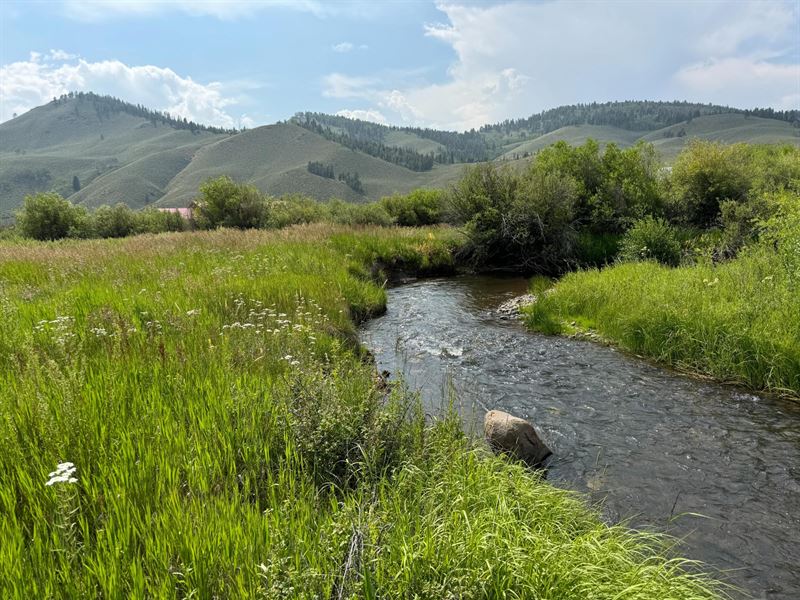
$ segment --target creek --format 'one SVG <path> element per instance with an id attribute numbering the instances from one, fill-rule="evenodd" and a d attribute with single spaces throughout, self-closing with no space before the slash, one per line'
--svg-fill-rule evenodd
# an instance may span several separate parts
<path id="1" fill-rule="evenodd" d="M 681 539 L 676 554 L 704 562 L 712 574 L 742 589 L 746 598 L 800 599 L 800 404 L 684 376 L 602 345 L 579 339 L 545 336 L 526 330 L 518 319 L 497 310 L 503 302 L 525 293 L 528 282 L 520 278 L 464 276 L 424 280 L 388 289 L 388 313 L 362 324 L 361 342 L 374 353 L 379 368 L 403 377 L 411 389 L 418 390 L 428 413 L 435 414 L 453 397 L 467 429 L 480 434 L 485 410 L 497 408 L 529 420 L 555 454 L 548 462 L 547 479 L 553 484 L 583 493 L 601 512 L 606 523 L 623 522 L 631 528 L 664 532 Z"/>

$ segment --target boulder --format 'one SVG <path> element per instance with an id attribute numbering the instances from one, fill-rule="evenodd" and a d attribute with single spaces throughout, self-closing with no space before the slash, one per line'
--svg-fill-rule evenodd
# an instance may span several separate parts
<path id="1" fill-rule="evenodd" d="M 534 428 L 528 421 L 499 410 L 491 410 L 486 415 L 484 421 L 484 430 L 487 441 L 494 451 L 508 454 L 532 467 L 539 467 L 553 452 L 541 441 Z"/>

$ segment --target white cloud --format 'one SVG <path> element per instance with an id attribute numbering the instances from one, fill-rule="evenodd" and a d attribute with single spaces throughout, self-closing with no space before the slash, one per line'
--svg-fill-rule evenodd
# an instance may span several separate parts
<path id="1" fill-rule="evenodd" d="M 680 3 L 668 2 L 583 2 L 512 2 L 492 5 L 438 3 L 447 21 L 424 26 L 425 35 L 451 47 L 455 56 L 442 83 L 397 82 L 387 75 L 359 76 L 336 73 L 326 78 L 325 95 L 363 99 L 393 120 L 463 130 L 565 104 L 626 99 L 682 99 L 742 106 L 797 107 L 800 10 L 795 2 L 773 1 Z"/>
<path id="2" fill-rule="evenodd" d="M 48 59 L 56 61 L 65 61 L 74 59 L 79 57 L 75 54 L 71 54 L 59 49 L 51 49 L 48 55 Z"/>
<path id="3" fill-rule="evenodd" d="M 363 2 L 324 2 L 320 0 L 62 0 L 62 11 L 67 17 L 84 22 L 97 22 L 125 18 L 141 18 L 176 12 L 198 17 L 210 17 L 228 21 L 251 17 L 262 11 L 280 9 L 309 13 L 319 18 L 324 18 L 341 14 L 357 18 L 370 18 L 380 11 L 377 3 Z"/>
<path id="4" fill-rule="evenodd" d="M 800 64 L 776 64 L 744 57 L 709 61 L 686 66 L 677 72 L 674 79 L 679 89 L 685 90 L 685 95 L 707 102 L 722 104 L 730 103 L 730 96 L 736 96 L 738 106 L 746 108 L 768 106 L 786 110 L 800 108 Z"/>
<path id="5" fill-rule="evenodd" d="M 188 77 L 182 77 L 170 69 L 151 65 L 130 66 L 118 61 L 89 62 L 83 59 L 63 61 L 51 60 L 55 56 L 69 56 L 65 51 L 53 51 L 47 56 L 31 52 L 31 60 L 7 64 L 0 67 L 0 122 L 9 119 L 15 113 L 19 114 L 70 91 L 88 91 L 115 96 L 129 102 L 136 103 L 205 124 L 232 127 L 240 125 L 228 110 L 240 100 L 230 95 L 230 90 L 224 90 L 220 82 L 201 84 Z"/>
<path id="6" fill-rule="evenodd" d="M 347 42 L 342 42 L 332 46 L 332 48 L 335 52 L 342 53 L 348 53 L 352 51 L 355 47 L 353 43 Z"/>
<path id="7" fill-rule="evenodd" d="M 339 73 L 331 73 L 323 78 L 323 94 L 325 97 L 340 98 L 352 98 L 375 99 L 376 95 L 374 87 L 378 84 L 379 80 L 375 78 L 349 76 Z"/>
<path id="8" fill-rule="evenodd" d="M 310 0 L 197 0 L 64 0 L 62 8 L 68 17 L 81 21 L 95 22 L 118 18 L 128 18 L 147 17 L 170 12 L 179 12 L 194 16 L 207 16 L 225 20 L 234 20 L 251 16 L 264 9 L 283 8 L 312 13 L 318 16 L 325 14 L 325 9 L 321 2 Z"/>
<path id="9" fill-rule="evenodd" d="M 334 113 L 338 116 L 348 117 L 347 118 L 373 122 L 381 124 L 388 124 L 386 117 L 380 112 L 376 110 L 362 110 L 356 109 L 352 110 L 344 109 Z"/>

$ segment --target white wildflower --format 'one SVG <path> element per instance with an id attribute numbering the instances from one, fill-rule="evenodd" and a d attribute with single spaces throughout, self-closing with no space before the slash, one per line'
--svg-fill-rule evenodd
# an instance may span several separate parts
<path id="1" fill-rule="evenodd" d="M 47 486 L 51 486 L 58 483 L 62 483 L 73 484 L 78 482 L 78 479 L 74 475 L 76 471 L 75 465 L 71 462 L 65 462 L 57 465 L 56 470 L 48 474 L 49 479 L 45 485 Z"/>

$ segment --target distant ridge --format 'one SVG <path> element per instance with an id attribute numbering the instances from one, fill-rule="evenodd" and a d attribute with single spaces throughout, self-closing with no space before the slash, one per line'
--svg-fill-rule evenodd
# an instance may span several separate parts
<path id="1" fill-rule="evenodd" d="M 70 92 L 59 97 L 54 97 L 51 103 L 55 105 L 72 101 L 80 103 L 91 103 L 99 119 L 107 118 L 111 115 L 117 113 L 124 113 L 145 119 L 154 125 L 159 124 L 170 126 L 175 129 L 215 133 L 220 134 L 225 133 L 230 134 L 237 133 L 237 129 L 233 128 L 227 129 L 205 125 L 172 116 L 167 112 L 149 109 L 138 104 L 133 104 L 109 95 L 99 95 L 92 92 Z"/>
<path id="2" fill-rule="evenodd" d="M 772 109 L 745 109 L 685 102 L 628 101 L 569 105 L 552 109 L 521 119 L 507 120 L 462 133 L 426 128 L 391 126 L 319 113 L 299 113 L 287 122 L 242 131 L 207 126 L 107 96 L 80 92 L 67 94 L 0 125 L 0 222 L 10 220 L 26 194 L 51 189 L 87 207 L 124 202 L 135 208 L 146 206 L 187 206 L 196 195 L 199 184 L 206 178 L 223 174 L 252 183 L 270 194 L 301 193 L 324 201 L 336 197 L 358 203 L 418 187 L 444 187 L 457 179 L 466 163 L 490 160 L 508 161 L 523 160 L 557 140 L 579 145 L 589 138 L 626 147 L 641 141 L 652 143 L 665 161 L 670 162 L 690 139 L 694 137 L 725 142 L 782 143 L 800 145 L 800 111 L 776 111 Z"/>

